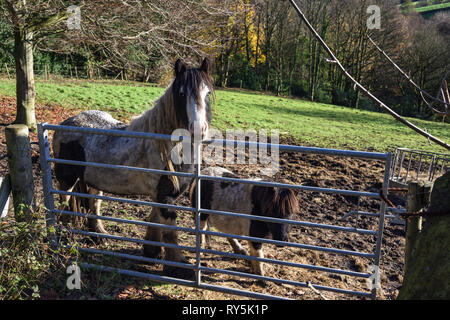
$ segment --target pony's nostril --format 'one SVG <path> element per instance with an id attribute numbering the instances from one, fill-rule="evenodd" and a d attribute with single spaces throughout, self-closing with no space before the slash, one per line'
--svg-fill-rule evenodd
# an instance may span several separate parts
<path id="1" fill-rule="evenodd" d="M 197 122 L 192 122 L 194 123 L 190 123 L 189 128 L 190 133 L 194 135 L 194 134 L 198 134 L 202 136 L 202 137 L 205 136 L 209 126 L 208 127 L 208 123 L 206 122 L 201 123 L 201 124 Z"/>

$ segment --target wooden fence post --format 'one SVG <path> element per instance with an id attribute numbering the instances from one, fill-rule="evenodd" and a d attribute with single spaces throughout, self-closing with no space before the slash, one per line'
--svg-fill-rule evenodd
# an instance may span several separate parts
<path id="1" fill-rule="evenodd" d="M 7 146 L 8 161 L 13 199 L 15 218 L 16 221 L 27 221 L 31 220 L 33 211 L 35 210 L 34 185 L 33 176 L 30 141 L 28 133 L 28 126 L 21 124 L 15 124 L 6 127 L 5 133 Z"/>
<path id="2" fill-rule="evenodd" d="M 413 213 L 419 211 L 428 205 L 429 201 L 429 196 L 431 191 L 432 183 L 426 182 L 410 182 L 408 185 L 407 210 L 408 213 Z M 404 270 L 407 270 L 407 266 L 408 262 L 414 254 L 414 245 L 418 235 L 422 229 L 422 216 L 413 216 L 406 219 L 406 234 L 405 257 L 405 263 Z"/>

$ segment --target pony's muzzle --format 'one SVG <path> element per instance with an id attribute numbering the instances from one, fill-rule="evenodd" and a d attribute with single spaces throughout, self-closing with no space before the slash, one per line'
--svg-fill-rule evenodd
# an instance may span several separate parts
<path id="1" fill-rule="evenodd" d="M 189 126 L 189 131 L 194 138 L 201 137 L 202 140 L 206 138 L 208 131 L 209 127 L 208 122 L 204 121 L 193 121 L 195 122 L 191 122 Z"/>

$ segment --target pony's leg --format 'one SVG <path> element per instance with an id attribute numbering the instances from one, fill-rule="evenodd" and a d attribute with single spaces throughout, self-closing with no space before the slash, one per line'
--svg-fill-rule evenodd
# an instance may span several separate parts
<path id="1" fill-rule="evenodd" d="M 194 270 L 165 265 L 164 264 L 163 269 L 164 273 L 175 277 L 186 278 L 193 278 L 194 274 Z M 187 260 L 182 253 L 180 249 L 176 248 L 170 248 L 166 247 L 164 260 L 186 263 L 188 263 Z M 176 213 L 173 211 L 169 211 L 166 209 L 161 209 L 162 224 L 172 225 L 176 225 Z M 178 235 L 176 231 L 172 230 L 162 230 L 162 241 L 165 243 L 174 244 L 178 244 Z"/>
<path id="2" fill-rule="evenodd" d="M 159 242 L 161 242 L 162 238 L 161 228 L 147 227 L 146 235 L 145 236 L 145 240 Z M 162 254 L 162 247 L 149 245 L 144 245 L 143 250 L 144 248 L 144 256 L 152 258 L 161 258 Z M 154 207 L 151 213 L 149 218 L 149 222 L 161 224 L 160 212 L 158 208 Z"/>
<path id="3" fill-rule="evenodd" d="M 248 243 L 250 248 L 250 255 L 255 257 L 264 258 L 264 255 L 262 249 L 262 245 L 261 243 L 253 242 L 249 241 Z M 258 275 L 264 276 L 263 265 L 263 263 L 259 261 L 251 260 L 253 274 L 254 273 Z"/>
<path id="4" fill-rule="evenodd" d="M 77 211 L 75 197 L 68 195 L 60 195 L 59 197 L 60 201 L 57 210 Z M 71 222 L 71 221 L 75 221 L 75 217 L 72 217 L 68 215 L 64 215 L 60 214 L 58 220 L 62 222 L 63 224 L 67 224 Z M 58 190 L 64 190 L 62 191 L 72 192 L 75 186 L 76 186 L 76 182 L 72 187 L 68 187 L 63 183 L 58 182 Z"/>
<path id="5" fill-rule="evenodd" d="M 229 242 L 233 249 L 234 253 L 244 255 L 248 255 L 248 253 L 247 252 L 239 242 L 237 239 L 231 238 L 227 238 Z"/>
<path id="6" fill-rule="evenodd" d="M 166 176 L 161 176 L 160 180 L 157 187 L 158 193 L 156 197 L 157 203 L 174 204 L 179 195 L 185 191 L 187 184 L 180 190 L 176 190 L 171 180 Z M 163 208 L 155 208 L 155 217 L 159 218 L 161 224 L 176 226 L 176 219 L 177 215 L 175 210 Z M 176 267 L 165 264 L 163 264 L 163 273 L 176 277 L 183 278 L 193 278 L 195 272 L 191 269 Z M 180 249 L 167 247 L 164 249 L 165 255 L 164 259 L 170 261 L 186 263 L 187 261 Z M 178 235 L 176 230 L 160 230 L 161 234 L 162 242 L 169 244 L 178 244 Z M 156 232 L 149 231 L 149 236 L 153 236 L 149 240 L 155 241 L 158 236 Z"/>
<path id="7" fill-rule="evenodd" d="M 200 229 L 203 231 L 209 230 L 208 215 L 202 214 L 200 216 Z M 210 235 L 201 234 L 200 241 L 200 246 L 201 248 L 203 244 L 206 243 L 206 248 L 210 249 L 211 247 L 211 239 Z"/>
<path id="8" fill-rule="evenodd" d="M 102 221 L 103 220 L 89 218 L 88 221 L 88 227 L 91 232 L 101 233 L 103 234 L 107 234 L 107 232 L 104 228 Z M 94 199 L 90 198 L 89 201 L 89 209 L 90 213 L 99 216 L 101 216 L 101 204 L 102 200 L 98 199 Z M 89 194 L 98 195 L 102 196 L 103 192 L 99 190 L 93 188 L 89 188 Z"/>

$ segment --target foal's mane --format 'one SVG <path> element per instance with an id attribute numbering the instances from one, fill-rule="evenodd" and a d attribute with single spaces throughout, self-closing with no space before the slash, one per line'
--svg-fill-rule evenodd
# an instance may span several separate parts
<path id="1" fill-rule="evenodd" d="M 254 200 L 258 201 L 263 214 L 269 214 L 275 212 L 281 217 L 286 217 L 292 214 L 298 213 L 299 209 L 298 202 L 296 194 L 292 189 L 273 187 L 258 186 L 254 186 L 252 191 Z"/>

